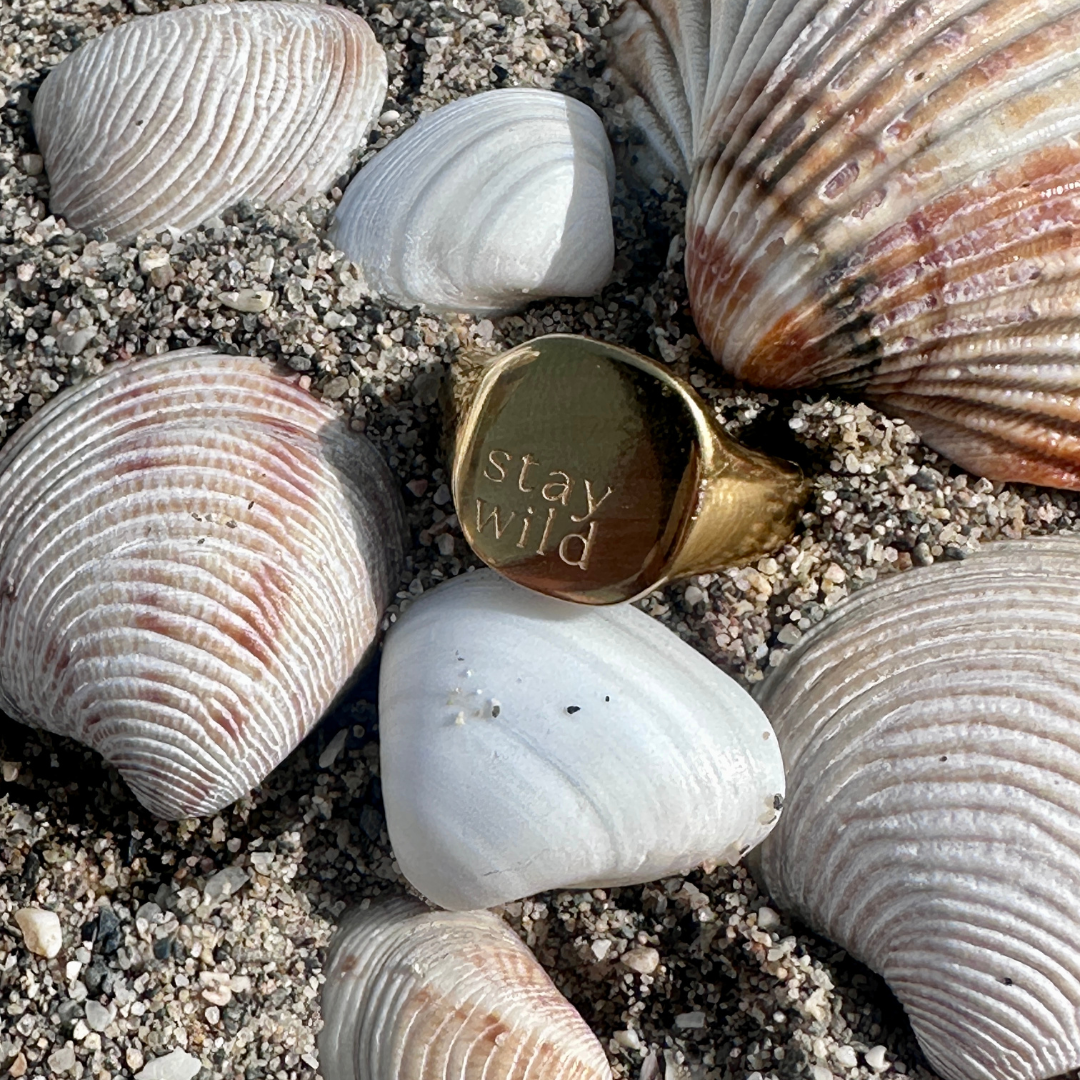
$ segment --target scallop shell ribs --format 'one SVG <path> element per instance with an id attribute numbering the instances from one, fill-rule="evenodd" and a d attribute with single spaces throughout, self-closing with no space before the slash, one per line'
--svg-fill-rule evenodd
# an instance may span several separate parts
<path id="1" fill-rule="evenodd" d="M 227 805 L 256 786 L 317 722 L 371 647 L 402 556 L 402 515 L 395 483 L 374 448 L 335 412 L 260 360 L 187 350 L 112 368 L 49 402 L 0 451 L 0 710 L 15 718 L 89 744 L 119 769 L 141 802 L 163 818 L 205 814 Z"/>
<path id="2" fill-rule="evenodd" d="M 577 1012 L 562 996 L 527 948 L 498 917 L 486 911 L 451 913 L 432 911 L 413 900 L 395 900 L 347 913 L 330 946 L 322 1002 L 324 1026 L 319 1038 L 320 1067 L 325 1080 L 574 1080 L 610 1080 L 611 1073 L 602 1047 Z"/>
<path id="3" fill-rule="evenodd" d="M 966 468 L 990 477 L 1080 489 L 1080 12 L 1071 0 L 946 0 L 919 4 L 892 0 L 765 0 L 747 5 L 711 0 L 631 0 L 615 28 L 614 63 L 633 92 L 628 107 L 688 184 L 686 277 L 695 320 L 707 346 L 732 374 L 761 386 L 786 387 L 826 384 L 859 391 L 883 410 L 910 420 L 930 444 Z"/>
<path id="4" fill-rule="evenodd" d="M 864 588 L 803 639 L 756 694 L 775 726 L 789 772 L 785 813 L 761 850 L 761 869 L 774 898 L 883 976 L 900 999 L 931 1065 L 947 1080 L 1040 1080 L 1080 1067 L 1080 651 L 1080 537 L 996 543 L 970 559 L 898 575 Z"/>
<path id="5" fill-rule="evenodd" d="M 535 299 L 557 296 L 591 296 L 610 278 L 614 259 L 614 238 L 610 206 L 614 188 L 614 160 L 601 120 L 588 106 L 563 94 L 532 88 L 506 88 L 454 101 L 427 115 L 378 153 L 350 183 L 335 214 L 330 239 L 360 266 L 366 286 L 403 308 L 421 304 L 433 310 L 492 315 L 518 310 Z"/>
<path id="6" fill-rule="evenodd" d="M 200 4 L 132 20 L 83 45 L 47 76 L 33 105 L 33 123 L 51 185 L 50 208 L 78 229 L 100 228 L 116 241 L 168 227 L 186 231 L 244 197 L 276 204 L 321 194 L 345 168 L 376 117 L 388 87 L 385 56 L 363 18 L 340 8 L 316 3 L 238 2 Z"/>

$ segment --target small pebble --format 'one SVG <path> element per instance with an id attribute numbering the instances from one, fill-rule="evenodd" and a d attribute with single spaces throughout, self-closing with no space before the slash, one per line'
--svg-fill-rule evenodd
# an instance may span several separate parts
<path id="1" fill-rule="evenodd" d="M 696 1010 L 674 1016 L 674 1022 L 676 1027 L 682 1029 L 703 1029 L 706 1025 L 706 1017 L 704 1012 Z"/>
<path id="2" fill-rule="evenodd" d="M 180 1049 L 175 1049 L 170 1053 L 152 1060 L 135 1075 L 135 1080 L 192 1080 L 202 1068 L 200 1060 Z"/>
<path id="3" fill-rule="evenodd" d="M 66 1073 L 76 1066 L 76 1055 L 73 1045 L 68 1044 L 49 1055 L 47 1059 L 49 1070 L 54 1073 Z"/>
<path id="4" fill-rule="evenodd" d="M 218 299 L 223 306 L 244 313 L 262 313 L 269 309 L 274 299 L 272 291 L 264 290 L 243 289 L 236 291 L 226 291 L 218 294 Z"/>
<path id="5" fill-rule="evenodd" d="M 210 903 L 223 900 L 236 893 L 249 879 L 247 872 L 240 866 L 230 866 L 220 871 L 209 878 L 204 887 L 203 894 L 206 901 Z"/>
<path id="6" fill-rule="evenodd" d="M 841 1045 L 834 1051 L 834 1058 L 841 1067 L 845 1069 L 851 1069 L 856 1068 L 858 1064 L 858 1060 L 856 1052 L 851 1046 L 845 1045 Z"/>
<path id="7" fill-rule="evenodd" d="M 780 925 L 780 918 L 777 912 L 766 906 L 762 906 L 757 913 L 757 924 L 760 929 L 764 930 L 768 930 Z"/>
<path id="8" fill-rule="evenodd" d="M 58 955 L 63 943 L 63 938 L 59 916 L 54 912 L 36 908 L 23 908 L 15 912 L 15 920 L 22 932 L 24 941 L 29 951 L 37 955 L 50 959 Z"/>
<path id="9" fill-rule="evenodd" d="M 89 998 L 84 1005 L 86 1022 L 91 1030 L 102 1033 L 112 1020 L 113 1016 L 111 1009 Z"/>
<path id="10" fill-rule="evenodd" d="M 612 942 L 607 939 L 599 939 L 592 942 L 591 946 L 591 950 L 597 961 L 603 961 L 611 949 Z"/>
<path id="11" fill-rule="evenodd" d="M 886 1047 L 882 1045 L 876 1045 L 866 1052 L 864 1056 L 867 1066 L 876 1072 L 881 1072 L 885 1070 L 889 1067 L 886 1058 Z"/>
<path id="12" fill-rule="evenodd" d="M 639 974 L 652 974 L 657 969 L 660 959 L 659 951 L 650 947 L 637 947 L 627 951 L 621 957 L 623 964 Z"/>

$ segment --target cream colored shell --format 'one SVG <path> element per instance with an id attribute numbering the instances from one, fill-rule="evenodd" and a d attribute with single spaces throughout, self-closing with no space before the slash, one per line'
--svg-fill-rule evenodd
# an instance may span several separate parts
<path id="1" fill-rule="evenodd" d="M 586 606 L 542 596 L 484 569 L 442 584 L 409 606 L 388 634 L 381 665 L 379 709 L 382 788 L 391 843 L 404 876 L 431 901 L 455 909 L 489 907 L 551 888 L 579 888 L 637 883 L 688 870 L 711 858 L 736 862 L 763 839 L 778 818 L 784 790 L 783 766 L 775 738 L 763 713 L 741 687 L 660 623 L 630 605 Z"/>
<path id="2" fill-rule="evenodd" d="M 336 6 L 271 0 L 199 4 L 134 19 L 84 44 L 47 76 L 33 105 L 33 122 L 50 183 L 50 209 L 79 230 L 103 229 L 113 240 L 127 240 L 137 233 L 194 227 L 244 197 L 276 204 L 321 194 L 343 172 L 377 115 L 387 89 L 386 58 L 363 18 Z"/>
<path id="3" fill-rule="evenodd" d="M 348 912 L 329 947 L 322 998 L 324 1026 L 319 1036 L 320 1069 L 325 1080 L 610 1080 L 611 1072 L 601 1046 L 575 1009 L 565 1000 L 527 948 L 497 916 L 485 911 L 450 913 L 430 910 L 413 900 L 396 900 Z"/>
<path id="4" fill-rule="evenodd" d="M 119 769 L 141 802 L 163 818 L 205 814 L 227 805 L 257 785 L 309 731 L 342 689 L 377 637 L 383 608 L 396 583 L 403 545 L 400 495 L 381 457 L 337 413 L 261 360 L 187 350 L 114 367 L 51 400 L 0 449 L 0 711 L 94 747 Z"/>
<path id="5" fill-rule="evenodd" d="M 775 900 L 883 976 L 901 1001 L 931 1065 L 945 1080 L 1041 1080 L 1079 1067 L 1080 1058 L 1080 537 L 994 543 L 967 560 L 899 574 L 862 589 L 803 639 L 756 694 L 776 728 L 789 772 L 784 817 L 759 852 L 765 880 Z"/>
<path id="6" fill-rule="evenodd" d="M 630 0 L 614 28 L 611 57 L 631 93 L 627 106 L 688 184 L 686 276 L 695 322 L 712 354 L 735 376 L 761 386 L 788 387 L 827 384 L 858 392 L 886 411 L 909 419 L 930 444 L 966 468 L 990 477 L 1080 488 L 1080 137 L 1080 14 L 1072 0 L 936 0 L 932 3 L 817 0 Z"/>
<path id="7" fill-rule="evenodd" d="M 598 292 L 612 275 L 614 240 L 610 206 L 614 187 L 614 160 L 601 120 L 587 105 L 564 95 L 530 87 L 489 91 L 453 102 L 422 118 L 363 167 L 345 190 L 329 238 L 359 265 L 367 287 L 403 308 L 421 304 L 433 310 L 492 315 L 520 309 L 533 300 L 557 296 L 588 296 Z"/>

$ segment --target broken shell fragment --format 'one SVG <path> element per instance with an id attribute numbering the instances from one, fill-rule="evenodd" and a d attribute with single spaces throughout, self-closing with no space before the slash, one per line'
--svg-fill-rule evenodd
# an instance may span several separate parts
<path id="1" fill-rule="evenodd" d="M 319 1037 L 320 1066 L 325 1080 L 485 1080 L 610 1080 L 610 1068 L 599 1042 L 519 938 L 497 916 L 486 911 L 436 912 L 413 900 L 398 899 L 347 912 L 329 947 L 322 1001 L 324 1025 Z"/>
<path id="2" fill-rule="evenodd" d="M 162 817 L 200 815 L 222 808 L 255 787 L 311 729 L 349 679 L 374 641 L 403 554 L 402 511 L 396 485 L 378 453 L 335 412 L 261 360 L 193 349 L 117 366 L 53 398 L 0 451 L 0 710 L 19 720 L 76 739 L 97 750 L 118 768 L 142 803 Z"/>
<path id="3" fill-rule="evenodd" d="M 79 230 L 102 229 L 114 240 L 126 240 L 138 233 L 192 228 L 244 197 L 277 205 L 321 194 L 344 171 L 377 115 L 388 86 L 385 56 L 363 18 L 336 6 L 275 0 L 201 3 L 131 20 L 82 45 L 47 76 L 33 104 L 33 123 L 50 182 L 50 208 Z"/>
<path id="4" fill-rule="evenodd" d="M 788 768 L 789 786 L 784 818 L 760 850 L 761 869 L 770 892 L 780 904 L 883 976 L 902 1003 L 931 1066 L 946 1080 L 1038 1080 L 1080 1067 L 1080 585 L 1080 538 L 995 542 L 971 558 L 896 575 L 861 589 L 804 638 L 761 685 L 757 698 L 774 723 Z"/>
<path id="5" fill-rule="evenodd" d="M 613 269 L 614 243 L 610 206 L 614 188 L 614 161 L 603 126 L 595 112 L 571 97 L 539 89 L 513 88 L 489 91 L 448 104 L 421 119 L 364 166 L 350 184 L 336 212 L 329 238 L 360 267 L 366 287 L 400 306 L 491 315 L 520 309 L 532 300 L 555 296 L 591 296 L 605 284 Z"/>
<path id="6" fill-rule="evenodd" d="M 694 318 L 704 341 L 729 372 L 758 386 L 791 387 L 824 384 L 858 392 L 881 409 L 909 420 L 931 445 L 964 467 L 989 477 L 1080 489 L 1080 119 L 1080 12 L 1060 0 L 952 0 L 900 9 L 890 4 L 773 1 L 733 6 L 722 0 L 630 0 L 613 30 L 612 61 L 630 95 L 627 107 L 688 184 L 686 277 Z"/>
<path id="7" fill-rule="evenodd" d="M 765 716 L 740 686 L 655 620 L 631 606 L 588 607 L 534 593 L 484 569 L 445 583 L 410 605 L 387 635 L 380 675 L 381 778 L 390 840 L 403 874 L 425 897 L 452 910 L 488 907 L 552 888 L 585 888 L 645 882 L 719 858 L 734 862 L 763 839 L 778 818 L 785 785 L 780 753 Z"/>

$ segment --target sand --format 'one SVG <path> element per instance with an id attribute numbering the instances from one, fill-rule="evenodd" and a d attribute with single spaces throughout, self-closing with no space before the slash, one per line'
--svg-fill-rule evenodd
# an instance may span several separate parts
<path id="1" fill-rule="evenodd" d="M 613 10 L 605 1 L 346 4 L 368 16 L 390 59 L 390 97 L 361 157 L 367 157 L 423 113 L 451 99 L 498 85 L 530 85 L 568 92 L 602 112 L 621 168 L 615 207 L 618 253 L 615 278 L 596 299 L 534 305 L 521 315 L 483 321 L 399 310 L 361 293 L 346 261 L 321 236 L 339 191 L 287 212 L 243 204 L 177 241 L 166 235 L 123 246 L 73 232 L 48 214 L 48 187 L 28 123 L 30 100 L 46 72 L 82 41 L 125 19 L 170 7 L 155 0 L 16 0 L 0 12 L 0 257 L 0 441 L 64 386 L 122 358 L 197 344 L 267 356 L 303 374 L 312 392 L 330 398 L 376 443 L 400 479 L 408 507 L 412 551 L 388 620 L 426 590 L 474 565 L 449 504 L 437 398 L 446 367 L 463 347 L 505 348 L 554 329 L 589 334 L 639 349 L 692 380 L 734 437 L 799 462 L 812 478 L 812 493 L 793 542 L 757 564 L 680 583 L 649 596 L 640 606 L 748 686 L 761 679 L 795 641 L 850 591 L 878 576 L 969 554 L 983 542 L 1076 528 L 1077 500 L 1071 495 L 991 483 L 965 474 L 925 448 L 910 427 L 821 390 L 785 396 L 732 388 L 701 348 L 689 316 L 681 267 L 683 192 L 648 173 L 604 75 L 603 29 Z M 0 719 L 0 1076 L 120 1078 L 181 1049 L 201 1063 L 200 1077 L 311 1078 L 317 1075 L 318 994 L 324 951 L 336 918 L 348 904 L 403 888 L 382 818 L 372 675 L 250 798 L 208 820 L 164 824 L 149 817 L 98 757 L 74 744 Z M 745 869 L 718 868 L 640 887 L 551 894 L 507 906 L 506 914 L 600 1037 L 617 1077 L 730 1080 L 862 1078 L 896 1073 L 929 1078 L 901 1011 L 880 980 L 772 907 Z M 52 960 L 30 954 L 13 916 L 28 904 L 59 914 L 64 946 Z M 221 295 L 245 288 L 271 290 L 274 303 L 262 314 L 236 312 Z"/>

